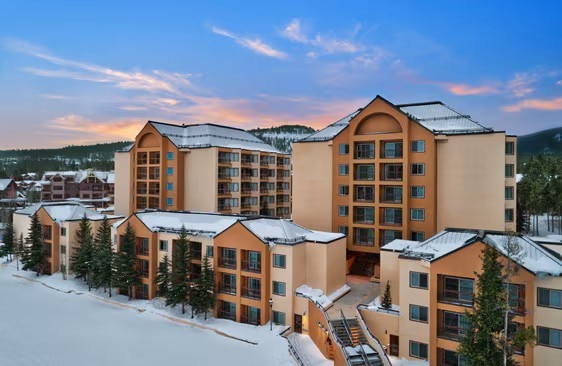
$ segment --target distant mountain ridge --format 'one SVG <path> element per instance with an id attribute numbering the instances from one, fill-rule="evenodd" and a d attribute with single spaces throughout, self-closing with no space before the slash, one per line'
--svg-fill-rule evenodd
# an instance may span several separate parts
<path id="1" fill-rule="evenodd" d="M 284 153 L 292 153 L 291 143 L 295 141 L 304 138 L 316 131 L 313 128 L 301 125 L 281 125 L 281 126 L 266 128 L 260 128 L 249 130 L 247 131 L 265 142 L 273 146 Z"/>
<path id="2" fill-rule="evenodd" d="M 105 143 L 90 145 L 70 145 L 62 148 L 30 149 L 0 150 L 0 158 L 56 158 L 79 159 L 87 158 L 89 159 L 112 160 L 115 152 L 132 143 L 133 142 L 120 141 L 122 142 Z"/>
<path id="3" fill-rule="evenodd" d="M 562 155 L 562 126 L 550 129 L 544 130 L 522 136 L 518 136 L 517 141 L 517 154 L 522 157 L 526 156 L 541 155 Z"/>

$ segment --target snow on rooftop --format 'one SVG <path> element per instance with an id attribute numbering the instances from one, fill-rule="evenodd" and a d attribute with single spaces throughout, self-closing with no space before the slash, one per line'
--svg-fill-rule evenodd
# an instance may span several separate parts
<path id="1" fill-rule="evenodd" d="M 411 246 L 413 246 L 419 244 L 419 242 L 418 241 L 414 241 L 399 239 L 394 239 L 394 240 L 380 248 L 382 249 L 390 251 L 401 251 Z"/>
<path id="2" fill-rule="evenodd" d="M 194 148 L 217 147 L 223 147 L 237 149 L 243 149 L 274 153 L 281 153 L 280 151 L 244 130 L 240 129 L 210 124 L 180 125 L 175 125 L 158 122 L 149 121 L 158 132 L 163 136 L 167 137 L 179 148 Z"/>
<path id="3" fill-rule="evenodd" d="M 300 286 L 295 289 L 295 295 L 298 296 L 307 298 L 316 304 L 321 306 L 322 308 L 326 309 L 332 306 L 333 302 L 328 296 L 324 295 L 324 292 L 320 289 L 315 289 L 305 284 Z"/>
<path id="4" fill-rule="evenodd" d="M 330 140 L 340 133 L 341 131 L 349 125 L 350 120 L 358 114 L 362 110 L 358 108 L 358 110 L 337 121 L 318 131 L 302 139 L 298 140 L 298 142 L 321 141 L 325 141 Z"/>
<path id="5" fill-rule="evenodd" d="M 2 191 L 6 189 L 12 180 L 13 179 L 0 179 L 0 191 Z"/>
<path id="6" fill-rule="evenodd" d="M 314 231 L 307 229 L 287 220 L 281 219 L 262 218 L 242 221 L 242 224 L 257 236 L 264 242 L 270 242 L 280 244 L 294 244 L 306 241 L 320 242 L 324 243 L 344 237 L 344 235 L 339 233 L 334 233 Z"/>
<path id="7" fill-rule="evenodd" d="M 410 115 L 426 128 L 435 132 L 453 133 L 478 132 L 488 132 L 492 130 L 485 127 L 472 120 L 469 115 L 462 115 L 441 102 L 430 102 L 432 103 L 398 105 L 398 107 L 405 113 Z"/>
<path id="8" fill-rule="evenodd" d="M 86 206 L 72 202 L 44 202 L 32 205 L 20 210 L 16 211 L 16 214 L 20 214 L 30 216 L 37 212 L 42 207 L 54 221 L 59 222 L 78 220 L 82 219 L 85 215 L 90 220 L 101 220 L 105 216 L 109 219 L 118 218 L 123 216 L 110 215 L 104 215 L 90 209 Z"/>
<path id="9" fill-rule="evenodd" d="M 90 169 L 74 171 L 49 171 L 45 172 L 39 182 L 43 185 L 52 183 L 49 181 L 55 176 L 59 176 L 67 178 L 73 178 L 74 182 L 79 183 L 91 176 L 95 177 L 101 181 L 107 183 L 114 183 L 115 179 L 115 175 L 113 171 L 110 172 L 106 171 L 98 171 Z"/>
<path id="10" fill-rule="evenodd" d="M 151 231 L 168 231 L 177 232 L 181 230 L 182 226 L 190 233 L 196 235 L 201 235 L 213 237 L 226 229 L 237 221 L 245 218 L 244 216 L 211 214 L 207 213 L 177 212 L 158 211 L 146 211 L 135 214 Z"/>
<path id="11" fill-rule="evenodd" d="M 562 244 L 562 235 L 548 235 L 544 237 L 540 236 L 539 236 L 530 237 L 530 239 L 538 243 L 545 244 Z"/>

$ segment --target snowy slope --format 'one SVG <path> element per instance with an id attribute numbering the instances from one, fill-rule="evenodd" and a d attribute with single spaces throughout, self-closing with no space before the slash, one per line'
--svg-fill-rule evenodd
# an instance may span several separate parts
<path id="1" fill-rule="evenodd" d="M 284 125 L 282 126 L 249 130 L 248 132 L 261 139 L 267 143 L 275 147 L 279 150 L 286 153 L 291 153 L 292 150 L 291 145 L 292 142 L 306 137 L 315 131 L 313 129 L 307 126 L 293 125 Z"/>

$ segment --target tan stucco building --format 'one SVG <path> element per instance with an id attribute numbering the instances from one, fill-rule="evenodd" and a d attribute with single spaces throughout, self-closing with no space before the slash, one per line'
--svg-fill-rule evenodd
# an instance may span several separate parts
<path id="1" fill-rule="evenodd" d="M 291 168 L 290 156 L 281 152 L 244 130 L 211 124 L 187 125 L 176 125 L 149 121 L 138 134 L 133 145 L 115 155 L 116 190 L 115 195 L 115 213 L 126 215 L 145 208 L 171 210 L 190 210 L 236 214 L 263 215 L 288 218 L 291 213 Z"/>
<path id="2" fill-rule="evenodd" d="M 273 218 L 254 218 L 245 216 L 194 212 L 148 211 L 134 213 L 114 227 L 114 238 L 123 235 L 128 223 L 134 228 L 137 239 L 137 262 L 142 283 L 135 291 L 135 297 L 150 299 L 156 295 L 156 279 L 159 263 L 166 254 L 171 259 L 174 242 L 182 226 L 186 229 L 193 257 L 193 272 L 196 276 L 201 269 L 201 261 L 206 254 L 211 259 L 215 274 L 216 300 L 215 316 L 252 324 L 265 324 L 271 319 L 276 323 L 291 326 L 297 332 L 307 327 L 306 300 L 295 296 L 296 289 L 304 285 L 329 295 L 345 286 L 345 238 L 344 234 L 313 231 L 283 219 Z M 269 298 L 273 304 L 270 310 Z"/>
<path id="3" fill-rule="evenodd" d="M 378 96 L 364 108 L 293 144 L 293 219 L 296 223 L 318 230 L 335 231 L 347 234 L 349 264 L 353 273 L 380 277 L 379 248 L 395 239 L 425 240 L 446 227 L 473 227 L 494 230 L 515 230 L 516 171 L 515 137 L 484 127 L 440 102 L 396 105 Z"/>
<path id="4" fill-rule="evenodd" d="M 396 240 L 381 249 L 381 283 L 390 282 L 394 311 L 381 310 L 377 305 L 364 308 L 360 310 L 371 332 L 397 356 L 412 359 L 428 359 L 430 365 L 461 365 L 461 359 L 456 351 L 467 323 L 463 313 L 472 309 L 474 294 L 477 290 L 475 274 L 481 272 L 481 254 L 486 245 L 494 246 L 500 253 L 500 259 L 505 265 L 504 246 L 509 237 L 502 232 L 458 229 L 447 229 L 423 242 Z M 524 236 L 515 236 L 514 240 L 520 245 L 522 255 L 516 262 L 520 271 L 510 281 L 510 307 L 515 314 L 512 327 L 534 327 L 539 343 L 533 348 L 528 346 L 516 353 L 513 358 L 522 365 L 546 365 L 557 364 L 562 354 L 562 318 L 560 313 L 562 309 L 562 261 L 560 255 Z"/>

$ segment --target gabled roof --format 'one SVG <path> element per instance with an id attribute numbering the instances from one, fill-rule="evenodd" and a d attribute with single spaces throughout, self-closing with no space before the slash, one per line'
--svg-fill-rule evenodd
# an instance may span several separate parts
<path id="1" fill-rule="evenodd" d="M 53 221 L 57 222 L 74 221 L 82 219 L 85 215 L 90 220 L 102 220 L 104 216 L 105 216 L 109 219 L 121 218 L 123 216 L 112 215 L 104 215 L 78 203 L 70 202 L 42 202 L 17 211 L 14 213 L 18 214 L 30 216 L 36 213 L 39 209 L 43 208 L 52 219 Z"/>
<path id="2" fill-rule="evenodd" d="M 115 173 L 112 171 L 98 171 L 90 169 L 85 170 L 71 171 L 48 171 L 43 174 L 41 181 L 42 184 L 49 184 L 53 177 L 58 176 L 65 178 L 71 177 L 76 184 L 81 182 L 90 176 L 94 176 L 101 181 L 107 183 L 114 183 L 115 179 Z"/>
<path id="3" fill-rule="evenodd" d="M 211 147 L 220 147 L 251 150 L 281 154 L 281 152 L 272 146 L 244 130 L 236 128 L 211 124 L 176 125 L 152 121 L 147 122 L 152 125 L 161 135 L 167 137 L 177 148 L 189 148 L 193 149 Z"/>
<path id="4" fill-rule="evenodd" d="M 254 219 L 248 219 L 240 223 L 253 233 L 265 243 L 274 244 L 281 244 L 292 245 L 307 241 L 312 242 L 327 243 L 345 237 L 345 234 L 315 231 L 307 229 L 287 220 L 272 218 L 258 218 Z"/>
<path id="5" fill-rule="evenodd" d="M 503 232 L 491 231 L 481 231 L 466 229 L 445 229 L 445 230 L 422 242 L 413 242 L 408 245 L 403 245 L 401 249 L 394 251 L 401 251 L 403 257 L 414 258 L 419 258 L 431 262 L 446 256 L 453 252 L 478 241 L 488 245 L 492 246 L 502 254 L 506 256 L 506 250 L 504 246 L 510 236 Z M 554 252 L 547 249 L 538 243 L 523 235 L 516 235 L 512 237 L 520 247 L 521 251 L 518 258 L 513 258 L 515 262 L 535 275 L 544 274 L 558 276 L 562 275 L 562 259 Z M 382 250 L 392 250 L 396 245 L 392 242 L 380 249 Z"/>
<path id="6" fill-rule="evenodd" d="M 0 191 L 4 191 L 10 184 L 13 180 L 11 179 L 0 179 Z"/>
<path id="7" fill-rule="evenodd" d="M 397 107 L 427 129 L 436 133 L 454 134 L 463 133 L 488 132 L 494 131 L 490 128 L 487 128 L 472 120 L 469 115 L 463 115 L 457 112 L 448 106 L 438 101 L 432 102 L 398 105 Z"/>
<path id="8" fill-rule="evenodd" d="M 354 112 L 333 123 L 322 129 L 302 139 L 298 140 L 298 142 L 326 141 L 328 141 L 332 139 L 340 133 L 344 129 L 349 125 L 350 120 L 358 114 L 361 110 L 360 108 Z"/>

